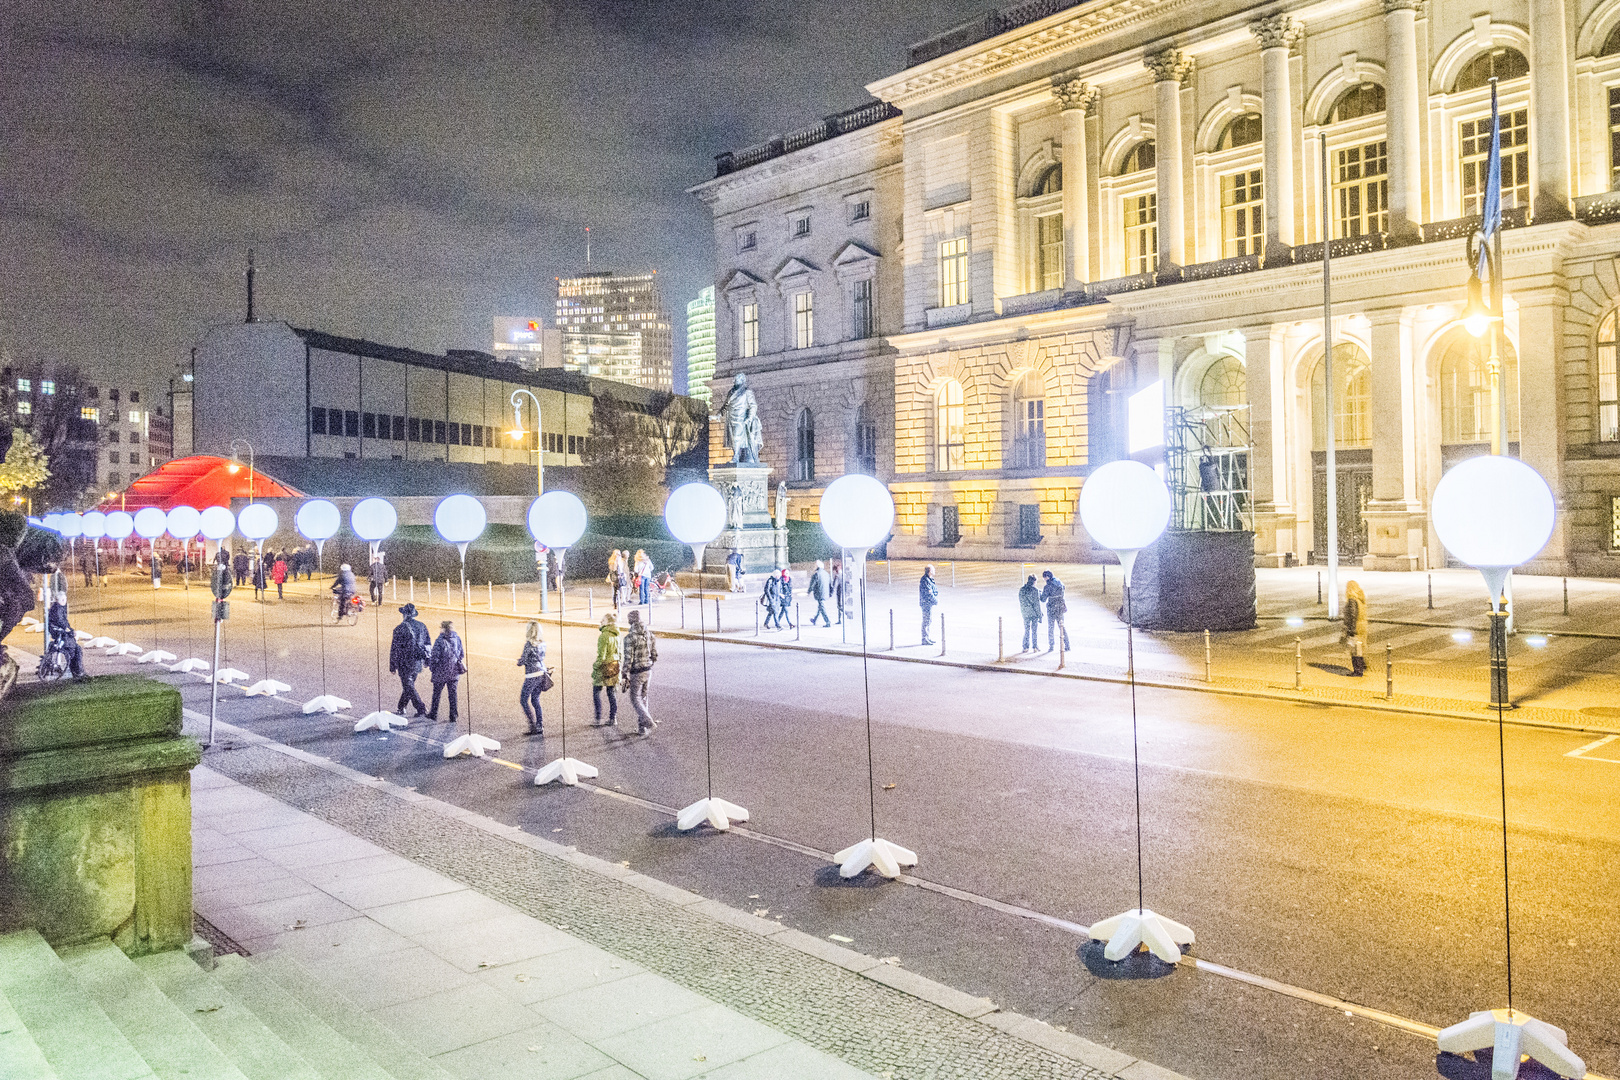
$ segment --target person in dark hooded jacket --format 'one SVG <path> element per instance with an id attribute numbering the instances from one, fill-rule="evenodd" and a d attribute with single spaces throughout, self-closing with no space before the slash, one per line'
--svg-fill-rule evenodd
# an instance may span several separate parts
<path id="1" fill-rule="evenodd" d="M 1036 585 L 1036 575 L 1030 574 L 1018 593 L 1019 606 L 1024 627 L 1022 645 L 1022 651 L 1038 650 L 1039 633 L 1042 616 L 1042 605 L 1040 589 Z"/>
<path id="2" fill-rule="evenodd" d="M 930 635 L 933 610 L 938 603 L 939 595 L 934 565 L 927 565 L 919 581 L 919 602 L 922 624 L 922 645 L 933 645 Z"/>
<path id="3" fill-rule="evenodd" d="M 441 632 L 435 640 L 428 660 L 433 686 L 432 702 L 426 718 L 437 721 L 441 694 L 448 688 L 449 714 L 449 723 L 456 723 L 458 716 L 457 688 L 460 675 L 467 673 L 463 641 L 454 630 L 452 620 L 443 620 L 441 624 Z"/>
<path id="4" fill-rule="evenodd" d="M 238 551 L 231 559 L 235 585 L 245 585 L 249 583 L 252 559 L 245 551 Z"/>
<path id="5" fill-rule="evenodd" d="M 1052 652 L 1056 645 L 1056 640 L 1060 635 L 1065 651 L 1069 650 L 1070 646 L 1065 624 L 1066 608 L 1065 587 L 1052 571 L 1048 570 L 1042 572 L 1046 582 L 1039 596 L 1046 604 L 1048 635 L 1048 645 L 1047 652 Z"/>
<path id="6" fill-rule="evenodd" d="M 431 637 L 425 625 L 416 619 L 417 611 L 415 605 L 409 603 L 397 609 L 403 617 L 401 623 L 395 627 L 391 641 L 389 671 L 400 676 L 401 694 L 395 711 L 403 716 L 406 703 L 413 704 L 417 718 L 428 712 L 416 688 L 415 680 L 431 654 Z"/>
<path id="7" fill-rule="evenodd" d="M 330 591 L 337 595 L 338 601 L 336 608 L 337 614 L 337 621 L 341 621 L 350 603 L 357 595 L 357 582 L 351 566 L 347 562 L 340 565 L 339 571 Z"/>

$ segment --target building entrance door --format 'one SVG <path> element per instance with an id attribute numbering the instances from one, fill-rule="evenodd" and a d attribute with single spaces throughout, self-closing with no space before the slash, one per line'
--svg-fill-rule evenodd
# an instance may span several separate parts
<path id="1" fill-rule="evenodd" d="M 1360 563 L 1369 550 L 1369 539 L 1364 514 L 1372 489 L 1372 457 L 1370 449 L 1341 449 L 1336 452 L 1337 480 L 1338 551 L 1340 564 Z M 1326 562 L 1327 540 L 1327 475 L 1325 450 L 1313 453 L 1313 546 L 1311 562 L 1321 564 Z"/>

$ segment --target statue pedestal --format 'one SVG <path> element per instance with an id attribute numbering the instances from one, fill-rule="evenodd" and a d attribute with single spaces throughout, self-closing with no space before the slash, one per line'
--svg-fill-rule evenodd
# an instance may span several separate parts
<path id="1" fill-rule="evenodd" d="M 763 573 L 788 563 L 787 529 L 777 529 L 770 512 L 770 467 L 759 465 L 724 464 L 709 467 L 709 482 L 720 492 L 727 504 L 727 527 L 718 538 L 705 548 L 703 570 L 724 573 L 727 559 L 733 550 L 742 552 L 744 571 L 749 574 Z"/>

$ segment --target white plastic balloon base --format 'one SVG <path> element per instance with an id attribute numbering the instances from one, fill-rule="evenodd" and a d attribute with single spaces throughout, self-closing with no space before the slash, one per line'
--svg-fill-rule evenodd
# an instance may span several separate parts
<path id="1" fill-rule="evenodd" d="M 600 773 L 596 767 L 570 757 L 555 759 L 542 768 L 537 774 L 534 781 L 534 786 L 542 786 L 555 781 L 572 786 L 577 784 L 581 778 L 596 778 Z"/>
<path id="2" fill-rule="evenodd" d="M 1568 1049 L 1566 1031 L 1516 1010 L 1497 1009 L 1471 1013 L 1469 1019 L 1442 1030 L 1437 1040 L 1440 1051 L 1457 1054 L 1492 1048 L 1491 1080 L 1516 1080 L 1523 1055 L 1527 1055 L 1562 1076 L 1578 1080 L 1586 1076 L 1586 1065 Z"/>
<path id="3" fill-rule="evenodd" d="M 1193 944 L 1196 937 L 1190 928 L 1147 909 L 1133 909 L 1090 926 L 1089 934 L 1092 939 L 1106 941 L 1104 958 L 1115 963 L 1134 953 L 1139 946 L 1145 945 L 1154 956 L 1168 964 L 1178 964 L 1182 955 L 1180 946 Z"/>
<path id="4" fill-rule="evenodd" d="M 351 702 L 333 695 L 320 695 L 304 704 L 301 711 L 305 714 L 312 714 L 316 712 L 324 712 L 328 714 L 334 714 L 351 707 Z"/>
<path id="5" fill-rule="evenodd" d="M 225 668 L 215 673 L 214 681 L 226 685 L 230 685 L 239 680 L 247 680 L 250 676 L 245 672 L 232 668 Z"/>
<path id="6" fill-rule="evenodd" d="M 408 718 L 398 714 L 384 711 L 374 711 L 357 722 L 354 728 L 355 733 L 370 730 L 378 730 L 386 732 L 395 727 L 402 728 L 408 726 Z"/>
<path id="7" fill-rule="evenodd" d="M 196 672 L 206 672 L 211 669 L 211 663 L 197 658 L 188 658 L 170 666 L 169 670 L 173 672 L 187 673 Z"/>
<path id="8" fill-rule="evenodd" d="M 706 821 L 710 826 L 719 831 L 727 831 L 733 822 L 744 822 L 749 820 L 749 812 L 743 807 L 719 798 L 707 797 L 696 802 L 681 810 L 677 817 L 677 828 L 681 831 L 690 831 Z"/>
<path id="9" fill-rule="evenodd" d="M 903 867 L 917 866 L 918 858 L 914 852 L 880 838 L 868 838 L 835 854 L 832 860 L 840 864 L 839 875 L 846 879 L 856 877 L 869 867 L 884 877 L 892 879 L 899 877 Z"/>
<path id="10" fill-rule="evenodd" d="M 136 662 L 140 664 L 157 663 L 166 665 L 168 662 L 176 659 L 175 654 L 160 650 L 151 650 L 140 656 Z"/>
<path id="11" fill-rule="evenodd" d="M 103 635 L 92 638 L 87 642 L 88 646 L 92 648 L 99 648 L 104 649 L 117 646 L 121 643 L 116 639 L 108 636 Z"/>
<path id="12" fill-rule="evenodd" d="M 289 692 L 292 688 L 288 685 L 271 679 L 265 679 L 254 683 L 244 689 L 244 696 L 259 696 L 274 697 L 281 693 Z"/>
<path id="13" fill-rule="evenodd" d="M 125 642 L 114 647 L 108 648 L 106 651 L 107 655 L 126 656 L 134 654 L 144 653 L 143 647 L 129 642 Z"/>
<path id="14" fill-rule="evenodd" d="M 447 759 L 453 758 L 465 753 L 475 757 L 483 757 L 486 750 L 498 750 L 502 747 L 499 741 L 477 734 L 466 734 L 458 737 L 444 746 L 443 756 Z"/>

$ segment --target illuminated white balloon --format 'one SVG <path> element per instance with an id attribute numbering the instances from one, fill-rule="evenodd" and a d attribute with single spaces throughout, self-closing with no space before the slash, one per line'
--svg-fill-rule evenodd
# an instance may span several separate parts
<path id="1" fill-rule="evenodd" d="M 1171 512 L 1171 498 L 1164 481 L 1154 470 L 1137 461 L 1121 460 L 1103 465 L 1085 478 L 1080 491 L 1079 508 L 1084 527 L 1095 542 L 1115 552 L 1135 552 L 1149 546 L 1166 530 Z"/>
<path id="2" fill-rule="evenodd" d="M 465 544 L 477 539 L 483 532 L 487 523 L 487 516 L 479 500 L 469 495 L 460 494 L 447 497 L 436 506 L 434 517 L 435 527 L 443 539 L 450 543 Z"/>
<path id="3" fill-rule="evenodd" d="M 58 530 L 63 537 L 74 538 L 83 534 L 83 516 L 77 513 L 63 514 L 59 520 Z"/>
<path id="4" fill-rule="evenodd" d="M 202 511 L 200 517 L 200 529 L 206 539 L 216 541 L 222 540 L 230 536 L 236 529 L 236 516 L 225 506 L 209 506 Z"/>
<path id="5" fill-rule="evenodd" d="M 336 505 L 326 499 L 313 499 L 302 504 L 295 515 L 295 524 L 299 533 L 309 540 L 324 541 L 337 533 L 341 524 L 341 515 Z"/>
<path id="6" fill-rule="evenodd" d="M 583 535 L 587 524 L 587 513 L 583 504 L 574 494 L 564 491 L 552 491 L 542 495 L 532 503 L 527 515 L 527 524 L 532 537 L 545 547 L 562 550 L 569 548 Z"/>
<path id="7" fill-rule="evenodd" d="M 145 539 L 151 540 L 162 536 L 167 530 L 167 518 L 165 512 L 156 507 L 147 507 L 138 511 L 134 516 L 133 523 L 136 533 Z"/>
<path id="8" fill-rule="evenodd" d="M 279 518 L 275 510 L 267 504 L 255 503 L 243 508 L 238 516 L 237 524 L 244 537 L 253 541 L 262 541 L 274 534 L 279 526 Z"/>
<path id="9" fill-rule="evenodd" d="M 376 497 L 362 499 L 351 511 L 351 526 L 356 536 L 369 542 L 381 541 L 391 536 L 397 526 L 398 519 L 396 510 L 388 500 Z"/>
<path id="10" fill-rule="evenodd" d="M 194 508 L 182 505 L 174 507 L 167 512 L 166 527 L 170 535 L 179 540 L 188 540 L 195 537 L 201 528 L 201 514 Z"/>
<path id="11" fill-rule="evenodd" d="M 888 536 L 893 524 L 895 511 L 893 499 L 887 487 L 873 477 L 863 474 L 850 474 L 833 481 L 823 494 L 820 505 L 821 524 L 828 537 L 841 548 L 856 550 L 868 549 L 880 543 Z"/>
<path id="12" fill-rule="evenodd" d="M 134 530 L 134 519 L 130 514 L 124 511 L 116 511 L 106 515 L 106 536 L 116 541 L 128 538 Z"/>
<path id="13" fill-rule="evenodd" d="M 681 486 L 671 493 L 666 503 L 664 516 L 670 532 L 676 539 L 688 544 L 708 544 L 719 536 L 726 524 L 726 509 L 723 497 L 712 485 L 702 482 L 691 482 Z"/>
<path id="14" fill-rule="evenodd" d="M 107 535 L 107 515 L 98 511 L 92 511 L 84 514 L 82 520 L 83 535 L 87 538 L 98 539 Z"/>
<path id="15" fill-rule="evenodd" d="M 1478 568 L 1502 568 L 1518 566 L 1534 557 L 1551 538 L 1557 512 L 1553 493 L 1539 473 L 1515 457 L 1486 455 L 1464 460 L 1444 474 L 1434 492 L 1430 512 L 1437 535 L 1447 550 L 1460 561 Z"/>

